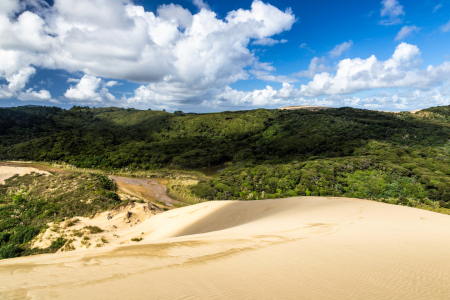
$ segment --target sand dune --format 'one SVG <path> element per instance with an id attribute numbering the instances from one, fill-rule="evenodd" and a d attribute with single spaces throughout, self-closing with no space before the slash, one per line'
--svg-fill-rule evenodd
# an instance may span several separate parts
<path id="1" fill-rule="evenodd" d="M 41 249 L 49 247 L 53 241 L 60 237 L 73 241 L 67 244 L 58 251 L 63 252 L 69 250 L 79 250 L 102 247 L 113 248 L 122 245 L 133 244 L 132 238 L 142 238 L 146 236 L 142 230 L 147 227 L 145 220 L 153 216 L 162 212 L 160 208 L 150 203 L 132 203 L 134 202 L 116 208 L 96 215 L 92 218 L 86 217 L 79 217 L 70 219 L 57 225 L 50 223 L 48 229 L 44 232 L 38 235 L 32 242 L 32 248 L 36 247 Z M 96 233 L 91 233 L 84 227 L 93 226 L 98 227 L 104 231 Z M 76 220 L 75 224 L 69 227 L 66 226 L 68 222 Z M 78 235 L 81 231 L 84 235 Z"/>
<path id="2" fill-rule="evenodd" d="M 16 174 L 23 175 L 28 174 L 33 172 L 43 174 L 49 175 L 50 173 L 46 171 L 36 169 L 36 168 L 31 167 L 27 167 L 7 166 L 0 166 L 0 184 L 3 184 L 5 180 L 15 175 Z"/>
<path id="3" fill-rule="evenodd" d="M 83 250 L 0 261 L 0 299 L 446 299 L 450 293 L 450 216 L 411 208 L 363 200 L 340 198 L 301 197 L 284 199 L 259 201 L 231 201 L 209 202 L 164 212 L 147 219 L 139 227 L 139 231 L 145 232 L 144 239 L 135 245 Z"/>

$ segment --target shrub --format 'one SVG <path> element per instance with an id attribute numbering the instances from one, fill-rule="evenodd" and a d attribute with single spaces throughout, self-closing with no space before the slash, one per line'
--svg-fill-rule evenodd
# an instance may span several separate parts
<path id="1" fill-rule="evenodd" d="M 2 232 L 4 233 L 0 233 L 0 246 L 6 245 L 7 242 L 8 244 L 10 237 L 10 233 L 6 232 Z"/>
<path id="2" fill-rule="evenodd" d="M 25 201 L 25 200 L 23 196 L 22 197 L 23 193 L 22 191 L 20 194 L 13 196 L 13 200 L 14 204 L 19 205 L 23 204 Z"/>
<path id="3" fill-rule="evenodd" d="M 110 191 L 115 191 L 116 187 L 115 183 L 106 176 L 104 175 L 98 174 L 94 174 L 95 177 L 97 177 L 101 184 L 104 189 Z"/>
<path id="4" fill-rule="evenodd" d="M 402 196 L 399 198 L 399 203 L 403 205 L 408 205 L 409 203 L 409 201 L 406 197 Z"/>
<path id="5" fill-rule="evenodd" d="M 429 206 L 433 206 L 433 202 L 428 199 L 425 199 L 424 202 L 424 204 Z"/>
<path id="6" fill-rule="evenodd" d="M 63 247 L 67 240 L 62 238 L 63 237 L 59 237 L 54 241 L 52 242 L 49 248 L 53 250 L 53 251 L 57 251 L 58 250 L 62 247 Z"/>
<path id="7" fill-rule="evenodd" d="M 79 222 L 79 219 L 71 219 L 73 220 L 68 220 L 66 223 L 66 227 L 71 227 L 75 225 L 75 224 Z"/>
<path id="8" fill-rule="evenodd" d="M 85 226 L 84 229 L 89 230 L 91 234 L 94 234 L 103 232 L 103 230 L 97 226 Z"/>
<path id="9" fill-rule="evenodd" d="M 7 245 L 0 247 L 0 259 L 14 258 L 20 255 L 21 250 L 18 246 L 13 244 L 8 244 L 10 245 Z"/>
<path id="10" fill-rule="evenodd" d="M 13 243 L 17 244 L 21 244 L 26 243 L 32 240 L 35 236 L 39 234 L 40 230 L 37 228 L 30 226 L 19 226 L 21 227 L 16 227 L 14 230 L 15 233 L 12 235 L 10 239 Z"/>
<path id="11" fill-rule="evenodd" d="M 105 195 L 108 199 L 109 198 L 115 201 L 120 201 L 120 199 L 117 193 L 108 191 L 108 193 L 107 191 Z"/>

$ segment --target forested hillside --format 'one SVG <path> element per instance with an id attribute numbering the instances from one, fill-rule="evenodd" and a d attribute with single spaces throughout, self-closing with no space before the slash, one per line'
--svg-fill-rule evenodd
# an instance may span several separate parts
<path id="1" fill-rule="evenodd" d="M 121 168 L 148 170 L 169 167 L 181 169 L 221 165 L 227 161 L 233 164 L 210 182 L 202 182 L 192 189 L 196 194 L 206 199 L 256 199 L 302 195 L 345 196 L 379 199 L 400 199 L 405 203 L 432 201 L 439 201 L 443 207 L 448 206 L 450 198 L 450 134 L 450 107 L 429 108 L 417 114 L 405 113 L 389 113 L 347 108 L 313 111 L 299 110 L 293 111 L 259 110 L 202 114 L 187 114 L 135 109 L 75 107 L 69 110 L 46 107 L 0 109 L 0 159 L 7 160 L 64 161 L 79 167 L 104 169 Z"/>

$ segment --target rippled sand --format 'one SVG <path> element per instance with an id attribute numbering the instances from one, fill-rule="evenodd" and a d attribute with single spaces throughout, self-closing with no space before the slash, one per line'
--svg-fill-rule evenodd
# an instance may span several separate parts
<path id="1" fill-rule="evenodd" d="M 301 197 L 264 201 L 227 201 L 209 202 L 173 210 L 149 218 L 139 229 L 146 233 L 143 241 L 135 245 L 20 258 L 0 261 L 0 299 L 446 299 L 450 293 L 450 216 L 417 209 L 363 200 L 340 198 Z"/>

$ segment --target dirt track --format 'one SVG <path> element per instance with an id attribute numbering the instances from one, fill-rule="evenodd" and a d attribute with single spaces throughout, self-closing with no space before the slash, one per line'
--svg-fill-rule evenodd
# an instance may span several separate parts
<path id="1" fill-rule="evenodd" d="M 173 204 L 180 203 L 166 195 L 166 189 L 167 179 L 145 179 L 133 178 L 114 176 L 109 176 L 117 185 L 119 189 L 128 194 L 143 198 L 149 201 L 159 203 L 157 202 L 161 202 L 168 206 L 173 206 Z"/>

